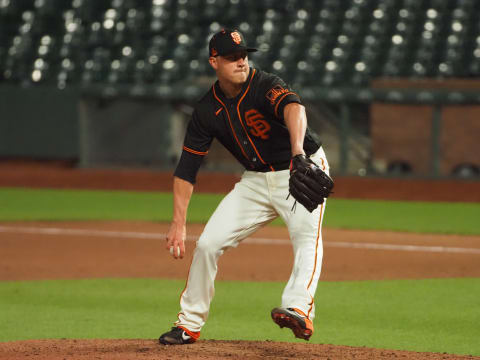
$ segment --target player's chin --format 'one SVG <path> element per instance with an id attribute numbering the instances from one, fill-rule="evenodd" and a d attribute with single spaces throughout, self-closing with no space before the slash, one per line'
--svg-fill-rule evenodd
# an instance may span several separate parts
<path id="1" fill-rule="evenodd" d="M 247 79 L 247 75 L 246 72 L 239 72 L 235 74 L 234 73 L 233 79 L 232 79 L 234 83 L 240 84 L 244 83 Z"/>

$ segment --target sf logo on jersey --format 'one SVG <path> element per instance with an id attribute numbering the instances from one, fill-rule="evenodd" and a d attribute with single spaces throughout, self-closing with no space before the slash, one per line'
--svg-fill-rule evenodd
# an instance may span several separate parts
<path id="1" fill-rule="evenodd" d="M 268 132 L 270 131 L 271 127 L 269 123 L 265 119 L 263 115 L 255 109 L 252 109 L 245 112 L 246 123 L 250 128 L 250 133 L 254 136 L 259 137 L 264 140 L 269 138 Z"/>

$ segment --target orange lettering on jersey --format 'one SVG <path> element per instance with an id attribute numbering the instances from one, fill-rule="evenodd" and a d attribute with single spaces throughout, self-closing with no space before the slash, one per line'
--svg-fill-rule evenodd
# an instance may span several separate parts
<path id="1" fill-rule="evenodd" d="M 279 96 L 286 93 L 291 92 L 287 89 L 286 89 L 279 85 L 277 85 L 271 89 L 267 92 L 266 97 L 268 99 L 272 105 L 274 105 Z"/>
<path id="2" fill-rule="evenodd" d="M 231 33 L 231 36 L 233 40 L 236 44 L 240 44 L 241 42 L 241 37 L 239 33 L 235 31 Z"/>
<path id="3" fill-rule="evenodd" d="M 265 119 L 263 115 L 255 109 L 252 109 L 245 112 L 246 123 L 250 128 L 250 133 L 254 136 L 259 137 L 265 140 L 269 138 L 268 132 L 270 131 L 271 127 L 269 123 Z"/>

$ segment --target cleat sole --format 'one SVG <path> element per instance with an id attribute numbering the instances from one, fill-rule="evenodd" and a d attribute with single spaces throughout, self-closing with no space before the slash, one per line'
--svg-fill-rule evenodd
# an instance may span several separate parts
<path id="1" fill-rule="evenodd" d="M 284 314 L 272 311 L 271 316 L 273 321 L 281 328 L 285 327 L 290 328 L 293 332 L 296 338 L 299 338 L 308 341 L 313 333 L 310 329 L 305 329 L 299 321 L 293 317 L 288 316 Z"/>

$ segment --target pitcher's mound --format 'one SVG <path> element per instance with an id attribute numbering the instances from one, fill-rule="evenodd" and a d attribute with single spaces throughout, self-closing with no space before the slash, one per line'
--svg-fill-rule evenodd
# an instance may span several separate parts
<path id="1" fill-rule="evenodd" d="M 159 345 L 156 340 L 96 340 L 35 340 L 0 343 L 0 359 L 30 359 L 43 360 L 86 359 L 143 359 L 147 360 L 184 359 L 297 359 L 353 359 L 358 360 L 367 359 L 480 359 L 479 357 L 466 356 L 432 353 L 423 353 L 402 351 L 315 344 L 290 343 L 266 341 L 228 341 L 202 340 L 190 345 L 176 346 L 169 346 Z"/>

